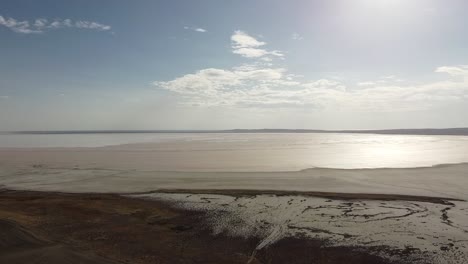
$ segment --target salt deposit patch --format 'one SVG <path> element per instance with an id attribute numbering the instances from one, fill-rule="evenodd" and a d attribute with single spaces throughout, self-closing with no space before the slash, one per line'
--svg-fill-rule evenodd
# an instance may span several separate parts
<path id="1" fill-rule="evenodd" d="M 184 209 L 206 211 L 208 224 L 215 234 L 224 233 L 234 236 L 246 237 L 255 236 L 262 240 L 257 246 L 258 250 L 268 246 L 285 237 L 304 237 L 322 239 L 329 246 L 352 246 L 365 247 L 377 254 L 390 258 L 396 256 L 389 251 L 375 251 L 383 246 L 402 252 L 412 252 L 405 255 L 405 260 L 414 263 L 468 263 L 468 213 L 468 202 L 447 202 L 447 204 L 437 204 L 424 202 L 402 201 L 356 200 L 349 201 L 297 196 L 287 196 L 265 195 L 235 197 L 227 195 L 153 193 L 131 196 L 135 197 L 155 199 L 169 202 Z"/>

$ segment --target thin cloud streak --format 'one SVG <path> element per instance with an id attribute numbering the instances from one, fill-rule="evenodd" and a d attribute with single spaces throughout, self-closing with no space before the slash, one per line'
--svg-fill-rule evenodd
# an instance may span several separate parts
<path id="1" fill-rule="evenodd" d="M 43 33 L 47 31 L 55 30 L 59 29 L 72 28 L 93 30 L 100 31 L 107 31 L 111 29 L 111 26 L 102 24 L 97 22 L 89 21 L 82 20 L 74 21 L 70 19 L 56 19 L 50 21 L 44 18 L 39 18 L 32 21 L 24 20 L 26 21 L 20 21 L 16 19 L 9 17 L 4 17 L 0 15 L 0 26 L 3 26 L 17 33 L 26 34 L 34 34 Z"/>
<path id="2" fill-rule="evenodd" d="M 201 33 L 206 33 L 207 31 L 206 29 L 198 27 L 192 27 L 184 26 L 185 31 L 186 30 L 190 30 Z"/>

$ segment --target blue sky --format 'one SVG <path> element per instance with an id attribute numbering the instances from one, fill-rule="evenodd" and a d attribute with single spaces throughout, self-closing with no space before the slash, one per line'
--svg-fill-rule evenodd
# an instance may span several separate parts
<path id="1" fill-rule="evenodd" d="M 467 1 L 413 0 L 244 1 L 43 1 L 2 0 L 0 6 L 0 130 L 85 129 L 179 129 L 286 128 L 358 129 L 416 127 L 451 127 L 468 126 L 468 15 Z"/>

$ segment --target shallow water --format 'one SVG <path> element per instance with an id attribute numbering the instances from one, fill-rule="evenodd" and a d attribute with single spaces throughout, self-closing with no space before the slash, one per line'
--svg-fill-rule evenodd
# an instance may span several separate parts
<path id="1" fill-rule="evenodd" d="M 134 159 L 151 159 L 160 160 L 165 157 L 174 164 L 174 168 L 160 168 L 178 170 L 179 159 L 182 170 L 203 170 L 205 166 L 207 170 L 258 170 L 268 171 L 289 170 L 297 170 L 315 167 L 338 168 L 406 168 L 431 166 L 441 164 L 459 163 L 468 162 L 468 136 L 438 136 L 402 135 L 346 134 L 332 134 L 312 133 L 308 134 L 288 133 L 269 134 L 255 133 L 250 134 L 228 133 L 201 133 L 149 134 L 79 134 L 57 135 L 0 135 L 0 148 L 93 148 L 116 152 L 136 153 L 143 154 Z M 130 163 L 134 157 L 128 156 L 127 159 Z M 218 161 L 220 166 L 210 166 Z M 145 167 L 136 160 L 136 164 L 141 167 Z M 193 166 L 186 161 L 198 164 Z"/>

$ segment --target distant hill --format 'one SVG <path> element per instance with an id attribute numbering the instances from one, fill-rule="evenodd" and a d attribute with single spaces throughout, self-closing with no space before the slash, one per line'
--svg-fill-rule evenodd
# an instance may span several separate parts
<path id="1" fill-rule="evenodd" d="M 9 134 L 113 134 L 136 133 L 348 133 L 371 134 L 386 134 L 417 135 L 468 135 L 468 128 L 444 128 L 442 129 L 427 128 L 423 129 L 396 129 L 374 130 L 325 130 L 303 129 L 243 129 L 221 130 L 91 130 L 47 131 L 25 131 L 3 132 Z"/>
<path id="2" fill-rule="evenodd" d="M 348 133 L 371 134 L 391 134 L 414 135 L 468 135 L 468 128 L 446 128 L 440 129 L 429 128 L 425 129 L 396 129 L 374 130 L 320 130 L 298 129 L 244 129 L 224 130 L 234 133 Z"/>

